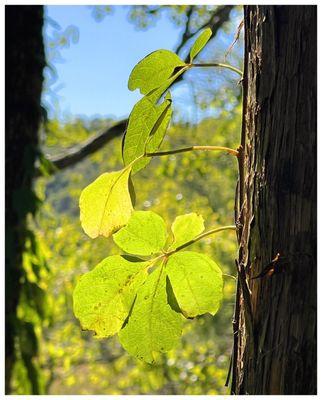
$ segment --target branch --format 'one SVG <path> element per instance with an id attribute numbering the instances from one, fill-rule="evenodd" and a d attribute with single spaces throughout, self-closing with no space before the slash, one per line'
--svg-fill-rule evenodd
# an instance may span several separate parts
<path id="1" fill-rule="evenodd" d="M 192 13 L 194 9 L 195 5 L 194 7 L 193 5 L 188 7 L 186 25 L 185 30 L 182 36 L 181 42 L 180 43 L 177 47 L 175 51 L 176 54 L 177 52 L 177 55 L 188 39 L 192 36 L 190 30 L 190 24 Z"/>
<path id="2" fill-rule="evenodd" d="M 89 155 L 95 152 L 101 148 L 115 138 L 121 136 L 124 132 L 126 128 L 127 123 L 127 119 L 124 119 L 102 132 L 97 134 L 93 137 L 91 137 L 80 145 L 78 145 L 63 153 L 56 156 L 50 156 L 46 158 L 53 164 L 53 171 L 49 172 L 52 174 L 55 173 L 57 169 L 60 170 L 70 166 L 74 165 Z M 36 174 L 37 178 L 40 175 L 39 169 Z"/>
<path id="3" fill-rule="evenodd" d="M 227 6 L 218 7 L 211 15 L 208 21 L 206 22 L 195 31 L 190 33 L 189 27 L 191 16 L 192 11 L 190 8 L 187 13 L 187 17 L 186 27 L 181 40 L 175 51 L 177 54 L 181 50 L 188 40 L 197 34 L 202 30 L 209 27 L 212 31 L 212 35 L 211 38 L 215 37 L 215 36 L 224 23 L 229 20 L 230 13 L 234 6 L 227 5 Z M 189 62 L 189 55 L 184 62 Z M 188 14 L 189 10 L 191 14 Z"/>
<path id="4" fill-rule="evenodd" d="M 191 151 L 199 150 L 204 151 L 224 151 L 237 157 L 238 157 L 239 153 L 238 151 L 227 147 L 219 146 L 211 146 L 208 145 L 204 146 L 191 146 L 183 148 L 170 150 L 166 151 L 162 151 L 150 153 L 145 153 L 145 156 L 148 157 L 162 156 Z"/>
<path id="5" fill-rule="evenodd" d="M 184 34 L 179 45 L 177 47 L 175 51 L 177 55 L 180 50 L 186 43 L 189 39 L 196 35 L 202 30 L 208 27 L 212 30 L 212 34 L 210 40 L 215 37 L 218 31 L 222 26 L 226 22 L 229 20 L 229 16 L 231 11 L 235 6 L 226 6 L 218 7 L 211 15 L 208 21 L 198 28 L 195 32 L 191 33 L 187 33 L 188 25 L 190 22 L 190 18 L 187 20 L 185 33 Z M 183 75 L 180 75 L 171 86 L 183 80 Z M 189 53 L 184 61 L 189 64 L 190 58 Z"/>
<path id="6" fill-rule="evenodd" d="M 189 64 L 193 67 L 219 67 L 229 69 L 238 74 L 242 77 L 243 77 L 243 72 L 237 68 L 232 66 L 228 64 L 218 63 L 206 63 L 204 64 Z"/>

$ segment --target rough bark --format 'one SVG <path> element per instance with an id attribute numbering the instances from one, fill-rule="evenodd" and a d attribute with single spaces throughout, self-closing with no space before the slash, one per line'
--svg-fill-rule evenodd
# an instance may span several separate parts
<path id="1" fill-rule="evenodd" d="M 16 312 L 21 286 L 20 280 L 22 272 L 22 253 L 24 248 L 26 233 L 26 216 L 28 212 L 32 212 L 35 206 L 34 198 L 32 192 L 32 180 L 35 169 L 34 165 L 37 156 L 38 140 L 38 130 L 41 117 L 40 101 L 43 78 L 42 73 L 45 63 L 45 59 L 42 36 L 43 18 L 43 6 L 6 6 L 5 11 L 5 56 L 5 74 L 6 78 L 5 97 L 6 104 L 5 119 L 6 142 L 5 147 L 5 169 L 6 176 L 5 187 L 6 191 L 5 200 L 5 228 L 6 232 L 5 277 L 6 284 L 5 297 L 6 325 L 5 356 L 6 368 L 5 379 L 6 393 L 10 393 L 10 383 L 12 371 L 15 360 L 15 340 L 17 332 L 17 319 Z"/>
<path id="2" fill-rule="evenodd" d="M 242 143 L 244 151 L 241 164 L 240 201 L 239 233 L 240 247 L 238 264 L 239 268 L 239 291 L 236 306 L 236 334 L 232 392 L 238 394 L 315 394 L 317 389 L 316 313 L 317 309 L 316 258 L 317 230 L 316 217 L 316 122 L 317 100 L 316 96 L 317 74 L 316 29 L 317 25 L 316 6 L 245 6 L 245 47 L 244 110 Z M 268 274 L 252 279 L 261 273 L 269 263 Z M 270 263 L 279 252 L 280 256 L 276 262 Z M 246 304 L 248 293 L 250 304 Z"/>

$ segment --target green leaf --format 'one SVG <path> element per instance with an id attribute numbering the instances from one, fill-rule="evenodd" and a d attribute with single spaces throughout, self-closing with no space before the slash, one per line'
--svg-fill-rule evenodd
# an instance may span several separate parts
<path id="1" fill-rule="evenodd" d="M 195 213 L 191 213 L 183 215 L 176 217 L 176 218 L 171 227 L 172 232 L 174 237 L 174 240 L 171 246 L 171 249 L 174 249 L 185 243 L 190 241 L 203 232 L 205 228 L 204 225 L 204 220 L 202 216 Z"/>
<path id="2" fill-rule="evenodd" d="M 113 235 L 113 240 L 120 248 L 128 253 L 146 256 L 157 253 L 164 247 L 167 236 L 165 221 L 157 214 L 151 211 L 134 211 L 127 225 L 118 232 Z"/>
<path id="3" fill-rule="evenodd" d="M 138 88 L 142 94 L 148 94 L 152 90 L 158 88 L 176 72 L 176 69 L 186 65 L 176 54 L 168 50 L 158 50 L 151 53 L 141 60 L 133 69 L 130 75 L 128 83 L 128 88 L 132 91 Z"/>
<path id="4" fill-rule="evenodd" d="M 149 97 L 145 96 L 135 105 L 130 115 L 123 146 L 123 156 L 124 164 L 128 165 L 139 157 L 143 155 L 145 151 L 152 152 L 156 150 L 161 144 L 172 115 L 171 103 L 172 103 L 171 99 L 167 99 L 160 105 L 156 105 L 151 101 Z M 146 166 L 152 159 L 148 157 L 139 160 L 132 166 L 132 173 L 135 173 Z"/>
<path id="5" fill-rule="evenodd" d="M 194 61 L 193 60 L 199 53 L 204 47 L 207 43 L 211 37 L 212 33 L 212 32 L 210 28 L 206 28 L 208 29 L 203 30 L 194 43 L 190 51 L 190 62 Z"/>
<path id="6" fill-rule="evenodd" d="M 174 311 L 167 302 L 166 281 L 166 273 L 163 265 L 151 273 L 139 291 L 127 324 L 119 333 L 119 337 L 122 345 L 129 353 L 136 357 L 149 363 L 154 362 L 154 352 L 166 352 L 178 345 L 181 337 L 183 318 L 181 314 Z"/>
<path id="7" fill-rule="evenodd" d="M 157 88 L 154 89 L 146 95 L 153 103 L 156 103 L 165 92 L 171 85 L 172 83 L 178 79 L 180 75 L 182 75 L 185 71 L 189 69 L 190 67 L 187 63 L 186 65 L 178 68 L 173 76 L 165 81 L 162 85 Z"/>
<path id="8" fill-rule="evenodd" d="M 223 287 L 222 272 L 215 262 L 205 255 L 194 252 L 188 251 L 186 252 L 179 252 L 174 254 L 169 257 L 166 267 L 167 273 L 176 298 L 180 308 L 186 317 L 194 317 L 208 312 L 213 315 L 219 310 L 223 295 L 222 291 Z"/>
<path id="9" fill-rule="evenodd" d="M 91 271 L 83 275 L 78 282 L 73 294 L 73 302 L 74 314 L 80 321 L 83 330 L 94 330 L 98 338 L 111 336 L 118 332 L 121 328 L 129 313 L 134 301 L 137 289 L 145 280 L 147 276 L 146 268 L 150 262 L 132 262 L 119 255 L 106 258 Z"/>
<path id="10" fill-rule="evenodd" d="M 146 152 L 149 153 L 155 152 L 160 146 L 163 140 L 170 121 L 172 116 L 172 109 L 171 107 L 172 101 L 170 93 L 169 91 L 165 100 L 167 104 L 150 133 L 150 135 L 146 145 Z M 150 162 L 152 158 L 147 158 L 143 160 L 146 164 Z M 133 166 L 136 167 L 136 165 Z"/>
<path id="11" fill-rule="evenodd" d="M 100 176 L 82 191 L 79 202 L 80 210 L 80 218 L 82 226 L 87 235 L 94 239 L 100 235 L 108 237 L 126 224 L 130 218 L 133 208 L 131 200 L 131 196 L 129 190 L 129 179 L 132 168 L 126 168 L 120 171 L 105 173 Z"/>

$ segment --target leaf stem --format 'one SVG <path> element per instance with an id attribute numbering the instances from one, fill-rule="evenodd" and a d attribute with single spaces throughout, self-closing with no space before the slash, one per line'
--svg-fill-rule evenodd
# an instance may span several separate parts
<path id="1" fill-rule="evenodd" d="M 218 63 L 207 63 L 205 64 L 189 64 L 193 67 L 219 67 L 228 69 L 240 75 L 241 76 L 243 76 L 243 72 L 237 68 L 232 66 L 228 64 Z"/>
<path id="2" fill-rule="evenodd" d="M 151 153 L 145 153 L 146 158 L 147 157 L 162 156 L 179 153 L 191 151 L 200 151 L 198 150 L 207 151 L 226 151 L 226 152 L 235 156 L 238 156 L 238 152 L 237 150 L 226 147 L 220 146 L 189 146 L 191 147 L 186 147 L 178 149 L 157 152 Z"/>
<path id="3" fill-rule="evenodd" d="M 165 256 L 168 256 L 183 249 L 184 248 L 189 246 L 206 237 L 215 233 L 216 233 L 227 230 L 236 230 L 236 226 L 235 225 L 231 225 L 229 226 L 225 226 L 217 228 L 212 229 L 201 234 L 195 238 L 185 243 L 173 250 L 169 252 L 165 253 Z"/>
<path id="4" fill-rule="evenodd" d="M 147 266 L 148 269 L 152 267 L 155 263 L 157 261 L 161 259 L 166 259 L 171 255 L 183 249 L 212 234 L 227 230 L 236 230 L 236 226 L 234 225 L 230 225 L 212 229 L 201 234 L 192 240 L 189 241 L 179 246 L 173 250 L 166 252 L 163 253 L 152 259 L 148 260 L 150 263 L 148 267 Z"/>

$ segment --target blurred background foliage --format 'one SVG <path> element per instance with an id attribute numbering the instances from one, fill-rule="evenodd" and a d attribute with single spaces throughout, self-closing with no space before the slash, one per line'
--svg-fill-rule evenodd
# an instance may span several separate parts
<path id="1" fill-rule="evenodd" d="M 29 219 L 29 234 L 23 261 L 24 283 L 18 313 L 21 326 L 17 349 L 18 358 L 14 368 L 13 381 L 13 394 L 39 393 L 44 394 L 229 394 L 225 386 L 232 344 L 232 320 L 234 305 L 235 279 L 230 276 L 224 276 L 224 301 L 215 318 L 207 315 L 186 322 L 181 347 L 159 357 L 158 365 L 151 366 L 129 356 L 120 346 L 117 337 L 98 341 L 91 332 L 82 332 L 72 310 L 72 293 L 79 276 L 91 269 L 105 257 L 119 253 L 111 239 L 102 238 L 91 240 L 82 231 L 79 221 L 78 200 L 82 189 L 103 172 L 122 168 L 121 145 L 122 138 L 118 137 L 101 149 L 73 166 L 50 175 L 46 159 L 42 160 L 40 166 L 44 174 L 35 181 L 35 193 L 39 201 L 38 212 Z M 237 162 L 232 156 L 220 153 L 195 152 L 155 158 L 148 167 L 133 178 L 136 191 L 136 210 L 152 210 L 163 216 L 169 229 L 175 216 L 196 211 L 204 217 L 206 228 L 234 224 L 234 200 L 237 175 Z M 241 119 L 241 93 L 237 78 L 230 71 L 204 70 L 189 72 L 178 86 L 178 94 L 174 100 L 175 116 L 161 148 L 165 150 L 190 145 L 218 145 L 236 148 L 239 142 Z M 75 117 L 65 122 L 53 117 L 44 124 L 41 132 L 42 152 L 48 156 L 58 154 L 73 147 L 115 123 L 112 119 Z M 193 244 L 191 250 L 205 252 L 214 259 L 226 275 L 235 275 L 236 238 L 234 233 L 226 232 Z M 130 6 L 128 19 L 139 29 L 148 29 L 164 13 L 176 24 L 186 29 L 188 6 Z M 242 19 L 241 10 L 237 6 L 232 17 L 220 27 L 226 40 L 211 40 L 200 61 L 223 60 Z M 53 72 L 54 61 L 59 55 L 59 47 L 77 40 L 76 27 L 72 28 L 47 41 L 47 58 Z M 204 23 L 216 6 L 194 6 L 189 29 L 193 32 Z M 94 6 L 90 11 L 98 22 L 113 17 L 113 6 Z M 242 37 L 227 57 L 231 64 L 242 67 Z M 47 77 L 46 91 L 50 91 L 52 83 Z M 180 50 L 183 58 L 187 53 L 186 44 Z M 192 104 L 187 114 L 185 104 Z"/>

